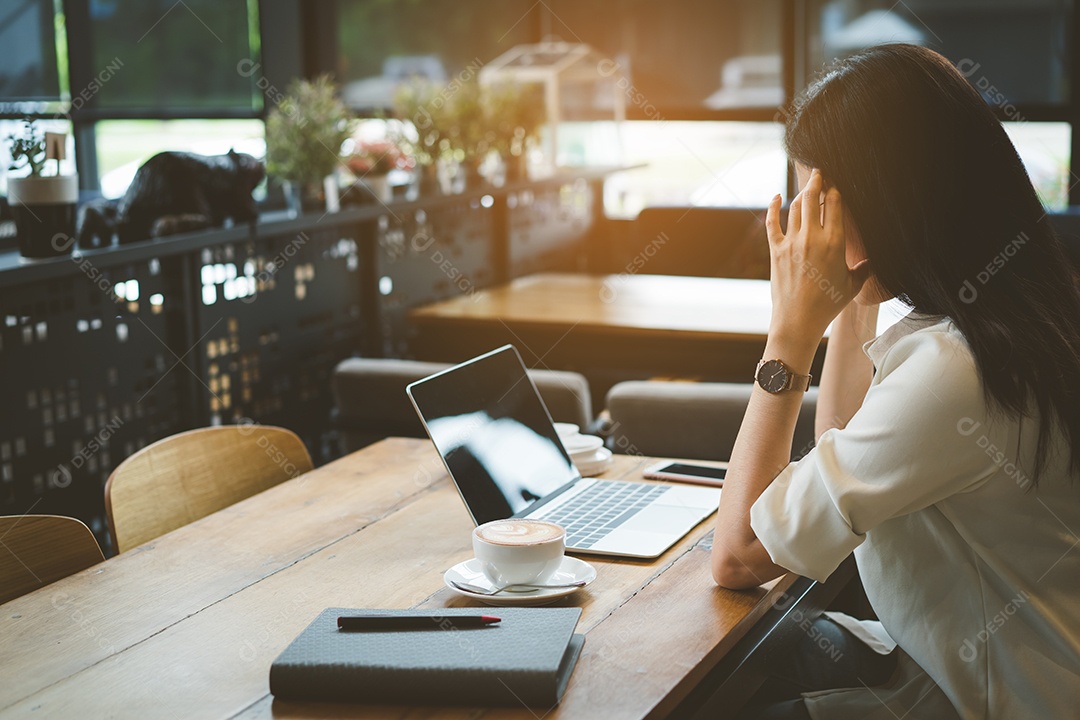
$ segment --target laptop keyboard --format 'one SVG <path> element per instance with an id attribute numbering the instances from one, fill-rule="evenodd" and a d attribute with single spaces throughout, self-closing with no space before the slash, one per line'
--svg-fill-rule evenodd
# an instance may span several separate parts
<path id="1" fill-rule="evenodd" d="M 548 514 L 535 517 L 564 526 L 566 533 L 566 547 L 589 549 L 605 536 L 642 510 L 671 488 L 647 483 L 631 483 L 612 481 L 598 481 L 569 502 Z"/>

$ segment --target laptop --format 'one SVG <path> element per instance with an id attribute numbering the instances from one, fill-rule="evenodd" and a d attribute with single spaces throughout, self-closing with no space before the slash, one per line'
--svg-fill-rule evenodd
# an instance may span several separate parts
<path id="1" fill-rule="evenodd" d="M 560 440 L 549 415 L 515 347 L 508 345 L 408 385 L 407 392 L 476 525 L 511 517 L 544 520 L 564 526 L 568 551 L 642 558 L 656 558 L 717 509 L 721 490 L 715 488 L 582 478 Z"/>

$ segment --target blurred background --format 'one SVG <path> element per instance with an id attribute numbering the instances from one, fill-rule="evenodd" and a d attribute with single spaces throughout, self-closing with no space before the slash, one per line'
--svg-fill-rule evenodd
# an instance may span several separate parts
<path id="1" fill-rule="evenodd" d="M 264 118 L 271 92 L 283 93 L 291 77 L 328 71 L 339 82 L 341 96 L 358 117 L 379 117 L 390 111 L 396 86 L 418 76 L 441 84 L 486 65 L 516 46 L 548 40 L 587 44 L 617 70 L 626 99 L 626 122 L 612 130 L 610 99 L 602 91 L 576 98 L 559 128 L 558 165 L 646 164 L 614 179 L 606 187 L 605 210 L 614 217 L 634 217 L 642 207 L 657 204 L 760 207 L 789 181 L 777 113 L 828 61 L 880 42 L 901 41 L 932 46 L 963 67 L 1004 121 L 1046 206 L 1059 210 L 1069 203 L 1075 101 L 1071 93 L 1072 0 L 681 0 L 664 4 L 645 0 L 310 0 L 304 3 L 237 0 L 6 0 L 0 4 L 0 135 L 7 135 L 26 114 L 44 119 L 43 128 L 68 132 L 83 188 L 114 199 L 123 193 L 140 164 L 157 151 L 172 148 L 214 155 L 232 148 L 261 157 L 265 152 Z"/>

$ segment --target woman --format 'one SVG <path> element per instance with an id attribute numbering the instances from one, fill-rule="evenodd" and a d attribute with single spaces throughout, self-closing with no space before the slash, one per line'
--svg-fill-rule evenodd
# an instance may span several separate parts
<path id="1" fill-rule="evenodd" d="M 1061 718 L 1080 713 L 1080 408 L 1080 297 L 1076 277 L 1005 131 L 980 96 L 945 58 L 927 49 L 900 44 L 876 47 L 840 62 L 809 89 L 787 124 L 786 145 L 803 189 L 791 204 L 786 234 L 779 225 L 780 197 L 773 198 L 767 217 L 774 310 L 762 366 L 731 459 L 714 533 L 713 576 L 725 588 L 752 588 L 789 570 L 822 581 L 853 551 L 867 595 L 887 635 L 840 615 L 821 620 L 807 633 L 808 647 L 784 666 L 761 701 L 778 701 L 747 713 L 755 717 Z M 829 323 L 833 323 L 818 396 L 816 448 L 799 462 L 788 465 L 795 422 L 814 354 Z M 876 305 L 895 296 L 911 307 L 911 314 L 875 340 Z"/>

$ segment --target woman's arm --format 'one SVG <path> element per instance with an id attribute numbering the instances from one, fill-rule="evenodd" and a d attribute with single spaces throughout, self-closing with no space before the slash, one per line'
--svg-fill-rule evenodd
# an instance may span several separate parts
<path id="1" fill-rule="evenodd" d="M 797 390 L 775 394 L 767 393 L 756 382 L 733 449 L 724 483 L 714 536 L 712 563 L 713 577 L 718 584 L 733 589 L 754 587 L 783 574 L 787 570 L 774 564 L 750 526 L 750 509 L 762 492 L 789 463 L 795 426 L 804 393 Z M 795 372 L 807 375 L 820 339 L 805 333 L 783 334 L 771 330 L 764 355 L 768 359 L 780 359 Z"/>
<path id="2" fill-rule="evenodd" d="M 864 262 L 849 270 L 846 263 L 840 195 L 834 188 L 825 193 L 824 212 L 817 201 L 822 196 L 823 180 L 816 169 L 802 191 L 791 204 L 787 236 L 779 227 L 780 196 L 770 204 L 767 220 L 771 259 L 771 285 L 773 309 L 764 359 L 780 359 L 796 373 L 807 373 L 826 327 L 859 291 L 869 271 Z M 712 554 L 712 575 L 718 584 L 735 589 L 753 587 L 782 574 L 785 569 L 773 563 L 750 525 L 750 507 L 789 462 L 796 418 L 805 393 L 790 390 L 773 395 L 756 385 L 731 456 L 718 511 Z"/>
<path id="3" fill-rule="evenodd" d="M 878 305 L 867 306 L 852 302 L 845 307 L 834 321 L 828 342 L 819 388 L 815 420 L 815 439 L 819 439 L 826 430 L 845 427 L 861 405 L 873 377 L 873 365 L 862 349 L 864 344 L 875 338 L 878 313 Z"/>

